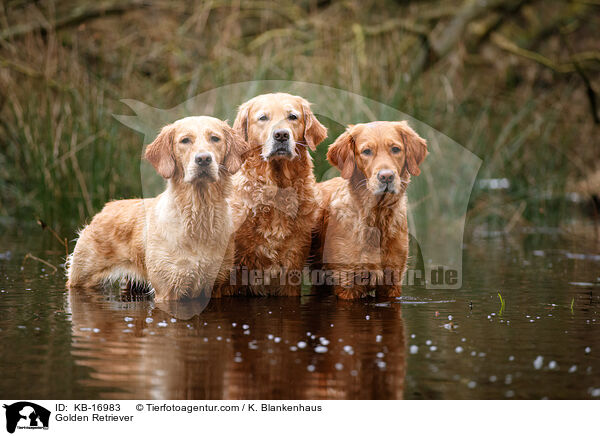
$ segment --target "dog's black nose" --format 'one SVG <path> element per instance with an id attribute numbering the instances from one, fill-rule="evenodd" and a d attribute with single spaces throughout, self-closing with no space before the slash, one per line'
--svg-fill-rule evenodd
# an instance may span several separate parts
<path id="1" fill-rule="evenodd" d="M 394 172 L 391 170 L 380 170 L 377 175 L 378 180 L 382 183 L 391 183 L 394 179 Z"/>
<path id="2" fill-rule="evenodd" d="M 198 165 L 202 166 L 206 166 L 210 164 L 212 161 L 212 157 L 210 153 L 204 152 L 206 153 L 199 153 L 195 155 L 195 161 Z"/>
<path id="3" fill-rule="evenodd" d="M 281 129 L 273 132 L 273 137 L 276 141 L 280 142 L 284 142 L 288 140 L 289 140 L 289 131 L 285 129 Z"/>

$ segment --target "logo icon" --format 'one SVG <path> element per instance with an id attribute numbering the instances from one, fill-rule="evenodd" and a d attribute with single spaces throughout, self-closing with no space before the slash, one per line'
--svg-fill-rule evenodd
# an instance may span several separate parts
<path id="1" fill-rule="evenodd" d="M 22 401 L 23 402 L 17 402 L 10 405 L 2 405 L 6 410 L 6 428 L 9 433 L 14 433 L 16 428 L 23 429 L 48 429 L 50 416 L 51 412 L 45 408 L 34 403 Z"/>

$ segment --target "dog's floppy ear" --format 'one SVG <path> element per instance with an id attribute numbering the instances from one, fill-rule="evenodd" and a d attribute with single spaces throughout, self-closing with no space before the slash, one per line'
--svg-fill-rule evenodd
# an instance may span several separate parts
<path id="1" fill-rule="evenodd" d="M 174 126 L 171 124 L 162 128 L 161 132 L 153 142 L 147 146 L 145 153 L 145 158 L 153 165 L 156 170 L 163 178 L 168 179 L 174 176 L 176 168 L 175 156 L 173 148 L 174 136 Z"/>
<path id="2" fill-rule="evenodd" d="M 246 141 L 248 141 L 248 121 L 249 113 L 252 102 L 252 99 L 246 102 L 239 106 L 237 114 L 233 125 L 233 129 Z"/>
<path id="3" fill-rule="evenodd" d="M 305 123 L 304 138 L 306 143 L 312 151 L 316 150 L 317 145 L 321 143 L 327 136 L 327 128 L 320 123 L 310 108 L 310 104 L 306 100 L 302 99 L 302 107 L 304 115 L 304 125 Z"/>
<path id="4" fill-rule="evenodd" d="M 406 149 L 406 166 L 410 174 L 417 177 L 421 172 L 419 167 L 422 163 L 428 154 L 426 141 L 421 137 L 410 127 L 406 121 L 396 122 L 396 127 L 401 137 Z"/>
<path id="5" fill-rule="evenodd" d="M 236 131 L 227 125 L 226 124 L 224 131 L 227 143 L 227 148 L 223 162 L 223 166 L 232 174 L 238 171 L 243 163 L 246 154 L 249 150 L 249 146 L 246 140 Z"/>
<path id="6" fill-rule="evenodd" d="M 351 177 L 355 169 L 354 148 L 354 140 L 351 134 L 352 126 L 349 126 L 347 130 L 335 140 L 335 142 L 330 146 L 327 154 L 327 158 L 329 162 L 340 170 L 343 178 L 348 179 Z"/>

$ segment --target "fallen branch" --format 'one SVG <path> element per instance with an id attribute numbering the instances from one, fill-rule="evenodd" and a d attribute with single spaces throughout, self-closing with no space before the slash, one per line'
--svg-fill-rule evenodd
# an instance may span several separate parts
<path id="1" fill-rule="evenodd" d="M 68 239 L 66 238 L 61 238 L 56 231 L 46 224 L 42 219 L 38 217 L 37 220 L 38 226 L 39 224 L 43 231 L 44 230 L 49 230 L 56 239 L 65 247 L 66 254 L 67 258 L 69 256 Z"/>
<path id="2" fill-rule="evenodd" d="M 39 262 L 44 264 L 52 268 L 53 270 L 53 274 L 55 274 L 58 270 L 58 268 L 50 263 L 40 258 L 35 256 L 30 253 L 27 253 L 24 257 L 22 265 L 23 267 L 28 259 L 32 259 Z"/>
<path id="3" fill-rule="evenodd" d="M 569 58 L 566 62 L 557 62 L 539 53 L 522 48 L 499 33 L 493 33 L 490 39 L 493 44 L 502 49 L 518 56 L 532 60 L 558 73 L 564 74 L 576 72 L 581 63 L 588 61 L 600 61 L 600 53 L 596 52 L 584 52 L 575 54 Z"/>
<path id="4" fill-rule="evenodd" d="M 39 22 L 33 22 L 20 24 L 6 29 L 0 33 L 0 40 L 6 40 L 21 37 L 27 34 L 38 31 L 57 30 L 65 27 L 74 26 L 89 20 L 105 16 L 123 13 L 133 9 L 148 6 L 147 0 L 130 0 L 126 1 L 120 1 L 102 2 L 90 5 L 88 4 L 79 6 L 74 8 L 65 16 L 56 19 L 54 23 L 50 24 Z"/>

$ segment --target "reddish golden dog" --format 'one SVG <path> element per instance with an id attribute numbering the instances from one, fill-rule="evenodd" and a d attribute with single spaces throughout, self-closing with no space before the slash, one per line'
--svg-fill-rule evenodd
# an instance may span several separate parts
<path id="1" fill-rule="evenodd" d="M 419 166 L 428 154 L 426 142 L 405 122 L 375 122 L 350 126 L 330 147 L 327 156 L 329 162 L 341 171 L 341 176 L 318 184 L 320 209 L 316 235 L 314 243 L 316 262 L 314 267 L 333 272 L 329 279 L 336 295 L 341 298 L 348 299 L 363 297 L 374 290 L 380 295 L 396 297 L 401 295 L 401 279 L 405 272 L 408 253 L 407 203 L 405 192 L 411 176 L 420 174 Z"/>
<path id="2" fill-rule="evenodd" d="M 224 122 L 215 118 L 202 116 L 185 118 L 163 128 L 159 135 L 146 149 L 145 157 L 167 181 L 167 189 L 156 198 L 123 200 L 108 203 L 81 232 L 74 251 L 68 262 L 68 286 L 72 288 L 81 287 L 94 287 L 109 282 L 124 279 L 140 284 L 150 284 L 154 289 L 157 300 L 192 298 L 210 294 L 214 283 L 218 285 L 228 280 L 233 258 L 233 245 L 229 243 L 233 230 L 232 216 L 227 200 L 232 189 L 231 174 L 238 170 L 242 162 L 242 154 L 247 151 L 247 143 Z"/>
<path id="3" fill-rule="evenodd" d="M 308 102 L 300 97 L 282 93 L 259 95 L 241 105 L 234 123 L 234 129 L 248 142 L 250 149 L 240 170 L 234 177 L 235 190 L 231 201 L 236 227 L 235 239 L 236 253 L 235 260 L 236 266 L 246 269 L 252 274 L 256 271 L 262 279 L 240 287 L 244 282 L 242 277 L 238 275 L 237 286 L 229 287 L 228 293 L 293 296 L 300 295 L 300 273 L 309 254 L 312 229 L 315 223 L 317 207 L 312 159 L 307 149 L 315 150 L 317 145 L 326 137 L 326 129 L 315 117 Z"/>

